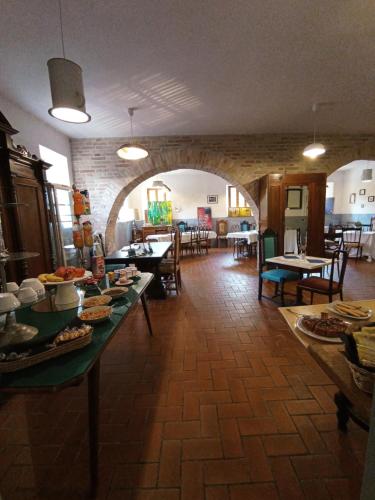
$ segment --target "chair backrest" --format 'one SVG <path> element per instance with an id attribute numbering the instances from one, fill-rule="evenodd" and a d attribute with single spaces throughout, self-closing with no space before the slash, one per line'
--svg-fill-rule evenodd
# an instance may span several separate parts
<path id="1" fill-rule="evenodd" d="M 227 220 L 218 220 L 216 223 L 216 232 L 218 236 L 226 236 L 228 232 L 228 224 Z"/>
<path id="2" fill-rule="evenodd" d="M 178 228 L 180 232 L 182 232 L 186 231 L 187 225 L 187 223 L 182 221 L 180 221 L 177 225 Z"/>
<path id="3" fill-rule="evenodd" d="M 241 232 L 242 231 L 249 231 L 250 229 L 250 223 L 247 221 L 245 220 L 240 223 Z"/>
<path id="4" fill-rule="evenodd" d="M 361 240 L 362 228 L 363 227 L 357 227 L 355 228 L 343 228 L 342 233 L 342 238 L 344 246 L 349 243 L 354 243 L 359 244 Z"/>
<path id="5" fill-rule="evenodd" d="M 205 241 L 203 240 L 208 240 L 209 232 L 209 231 L 207 227 L 203 227 L 199 228 L 199 240 Z"/>
<path id="6" fill-rule="evenodd" d="M 334 281 L 335 266 L 335 262 L 341 258 L 341 265 L 338 283 L 340 288 L 343 286 L 344 278 L 347 264 L 348 256 L 348 252 L 344 250 L 335 250 L 332 255 L 332 260 L 331 265 L 330 276 L 329 281 L 330 281 L 329 285 L 329 289 L 332 290 Z"/>
<path id="7" fill-rule="evenodd" d="M 231 232 L 236 232 L 240 230 L 240 228 L 239 224 L 233 224 L 231 227 Z"/>
<path id="8" fill-rule="evenodd" d="M 178 227 L 174 233 L 174 245 L 173 254 L 175 270 L 178 265 L 179 265 L 180 259 L 181 238 L 181 233 L 179 232 Z"/>
<path id="9" fill-rule="evenodd" d="M 264 265 L 266 259 L 271 258 L 277 256 L 277 247 L 278 249 L 277 240 L 277 233 L 271 229 L 267 228 L 263 233 L 259 233 L 259 250 L 260 266 Z"/>

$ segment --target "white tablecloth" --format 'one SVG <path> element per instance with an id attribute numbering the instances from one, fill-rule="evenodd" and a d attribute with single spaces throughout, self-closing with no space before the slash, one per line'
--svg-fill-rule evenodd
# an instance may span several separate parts
<path id="1" fill-rule="evenodd" d="M 243 231 L 233 232 L 227 233 L 226 238 L 229 239 L 246 239 L 248 243 L 249 244 L 257 242 L 258 238 L 258 231 L 254 230 L 249 230 L 251 231 Z"/>
<path id="2" fill-rule="evenodd" d="M 293 253 L 298 254 L 297 229 L 287 229 L 285 230 L 284 239 L 284 253 Z"/>
<path id="3" fill-rule="evenodd" d="M 159 242 L 164 241 L 171 241 L 171 234 L 169 233 L 167 234 L 162 234 L 148 235 L 145 240 L 155 240 Z M 182 232 L 181 235 L 181 243 L 186 243 L 190 242 L 191 236 L 191 235 L 190 231 L 186 232 Z M 218 234 L 214 231 L 208 231 L 208 239 L 216 239 Z"/>
<path id="4" fill-rule="evenodd" d="M 362 256 L 367 256 L 370 260 L 375 259 L 375 231 L 362 231 L 361 236 L 361 243 L 363 246 Z M 353 231 L 346 231 L 345 233 L 347 238 L 348 235 L 353 235 L 354 237 L 355 232 Z M 357 236 L 358 238 L 358 233 Z"/>

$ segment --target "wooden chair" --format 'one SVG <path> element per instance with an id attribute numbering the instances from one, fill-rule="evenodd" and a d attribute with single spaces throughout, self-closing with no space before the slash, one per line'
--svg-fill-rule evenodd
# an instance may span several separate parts
<path id="1" fill-rule="evenodd" d="M 174 234 L 174 245 L 173 258 L 167 259 L 163 259 L 159 267 L 159 271 L 161 276 L 162 282 L 165 286 L 166 290 L 175 291 L 178 296 L 179 291 L 182 287 L 180 263 L 181 237 L 180 233 L 177 228 Z"/>
<path id="2" fill-rule="evenodd" d="M 282 307 L 285 305 L 284 298 L 284 286 L 285 282 L 296 281 L 299 279 L 299 274 L 293 271 L 290 271 L 285 269 L 273 268 L 262 271 L 265 266 L 269 267 L 269 264 L 267 264 L 266 259 L 277 256 L 277 235 L 272 229 L 267 229 L 261 234 L 259 234 L 259 276 L 258 299 L 261 301 L 262 297 L 269 298 L 262 295 L 263 279 L 275 283 L 275 294 L 272 298 L 280 295 Z"/>
<path id="3" fill-rule="evenodd" d="M 209 231 L 208 229 L 204 227 L 205 228 L 200 228 L 198 232 L 198 247 L 199 253 L 200 253 L 205 250 L 206 254 L 208 254 L 208 250 L 210 245 L 208 237 L 209 235 Z"/>
<path id="4" fill-rule="evenodd" d="M 343 228 L 342 233 L 342 244 L 343 250 L 347 251 L 349 256 L 353 250 L 355 254 L 355 258 L 356 262 L 362 257 L 363 245 L 361 242 L 362 228 L 360 227 L 356 227 L 354 228 Z"/>
<path id="5" fill-rule="evenodd" d="M 313 303 L 313 298 L 314 294 L 325 295 L 329 297 L 329 302 L 332 302 L 333 296 L 339 294 L 342 301 L 343 299 L 343 285 L 347 262 L 348 256 L 348 252 L 344 250 L 337 250 L 333 252 L 329 279 L 318 277 L 308 277 L 297 282 L 297 303 L 301 305 L 303 291 L 307 291 L 310 292 L 311 304 Z M 341 256 L 342 258 L 341 270 L 339 274 L 339 281 L 334 281 L 335 262 L 340 259 Z"/>
<path id="6" fill-rule="evenodd" d="M 228 246 L 227 234 L 228 232 L 228 224 L 227 220 L 218 220 L 216 223 L 217 243 L 218 248 L 220 245 L 218 244 L 222 241 L 226 241 L 226 246 Z"/>

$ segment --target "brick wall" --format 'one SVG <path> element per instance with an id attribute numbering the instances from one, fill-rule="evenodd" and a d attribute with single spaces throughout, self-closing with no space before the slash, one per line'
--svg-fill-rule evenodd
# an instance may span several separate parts
<path id="1" fill-rule="evenodd" d="M 323 142 L 327 148 L 327 153 L 320 159 L 313 161 L 305 159 L 302 155 L 303 148 L 312 141 L 311 135 L 299 134 L 279 134 L 273 135 L 193 136 L 142 137 L 137 139 L 150 153 L 148 158 L 135 162 L 127 162 L 118 158 L 115 151 L 127 140 L 125 138 L 71 139 L 72 159 L 75 181 L 79 187 L 88 188 L 91 196 L 95 229 L 105 232 L 108 250 L 113 249 L 116 222 L 119 210 L 130 191 L 141 182 L 158 173 L 179 168 L 193 168 L 217 174 L 237 186 L 253 208 L 255 216 L 257 216 L 256 179 L 268 173 L 325 172 L 330 173 L 345 164 L 357 159 L 375 159 L 375 136 L 363 135 L 343 135 L 319 137 L 319 141 Z"/>

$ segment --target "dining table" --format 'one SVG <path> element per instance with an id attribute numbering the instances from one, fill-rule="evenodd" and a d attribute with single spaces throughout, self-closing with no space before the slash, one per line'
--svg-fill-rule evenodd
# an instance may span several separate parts
<path id="1" fill-rule="evenodd" d="M 333 396 L 337 409 L 337 423 L 340 430 L 346 432 L 347 428 L 347 423 L 350 418 L 363 428 L 368 431 L 371 413 L 371 396 L 358 388 L 354 381 L 349 367 L 344 356 L 344 346 L 342 342 L 331 342 L 318 339 L 308 335 L 298 328 L 297 321 L 303 315 L 320 316 L 322 312 L 328 312 L 330 316 L 338 317 L 351 323 L 355 329 L 364 324 L 375 321 L 375 299 L 354 301 L 345 301 L 345 303 L 363 307 L 371 311 L 371 316 L 366 320 L 359 320 L 349 319 L 333 312 L 328 304 L 322 304 L 287 307 L 280 307 L 279 311 L 288 325 L 291 332 L 310 354 L 326 374 L 338 388 L 338 392 Z"/>
<path id="2" fill-rule="evenodd" d="M 249 245 L 252 243 L 256 243 L 258 240 L 258 231 L 256 230 L 250 230 L 246 231 L 242 231 L 228 232 L 226 236 L 227 239 L 245 239 Z"/>
<path id="3" fill-rule="evenodd" d="M 143 272 L 149 272 L 153 274 L 154 278 L 147 291 L 147 297 L 154 299 L 166 299 L 166 292 L 161 280 L 161 276 L 159 268 L 161 262 L 167 255 L 172 245 L 172 241 L 168 241 L 158 242 L 139 243 L 126 246 L 110 254 L 105 257 L 106 270 L 110 270 L 122 267 L 125 265 L 135 264 L 138 269 Z"/>
<path id="4" fill-rule="evenodd" d="M 129 313 L 141 299 L 148 328 L 149 334 L 152 335 L 152 328 L 145 297 L 145 293 L 153 278 L 152 273 L 142 273 L 140 279 L 131 286 L 125 295 L 113 302 L 113 309 L 109 318 L 102 322 L 94 325 L 91 343 L 81 349 L 72 351 L 60 356 L 12 373 L 0 373 L 0 392 L 29 394 L 42 393 L 54 393 L 69 387 L 80 385 L 87 378 L 88 383 L 89 437 L 90 463 L 89 462 L 92 493 L 94 497 L 98 482 L 98 454 L 99 408 L 100 364 L 102 355 L 109 343 L 119 331 Z M 15 312 L 18 321 L 37 327 L 39 331 L 31 342 L 40 344 L 49 342 L 60 332 L 77 321 L 77 315 L 82 311 L 82 306 L 62 311 L 50 311 L 47 307 L 46 312 L 40 312 L 40 302 L 37 307 L 31 306 Z M 103 288 L 107 287 L 108 283 L 104 280 L 99 284 Z M 121 335 L 126 335 L 126 331 L 122 331 Z"/>
<path id="5" fill-rule="evenodd" d="M 300 273 L 301 277 L 306 273 L 320 272 L 324 268 L 332 264 L 332 259 L 328 258 L 309 256 L 302 256 L 294 254 L 287 254 L 266 259 L 267 263 L 275 264 L 275 265 L 288 268 Z"/>
<path id="6" fill-rule="evenodd" d="M 152 234 L 147 236 L 145 240 L 154 240 L 158 242 L 165 242 L 172 241 L 173 236 L 174 238 L 174 233 L 162 233 L 160 234 Z M 183 231 L 185 232 L 180 232 L 181 238 L 181 243 L 189 243 L 191 240 L 191 231 Z M 207 237 L 210 241 L 217 238 L 217 234 L 215 231 L 209 230 L 207 232 Z M 202 231 L 202 233 L 206 233 L 206 231 Z M 193 231 L 196 232 L 198 231 Z"/>

